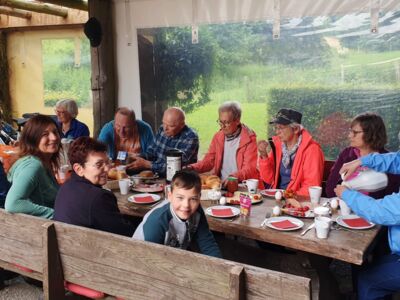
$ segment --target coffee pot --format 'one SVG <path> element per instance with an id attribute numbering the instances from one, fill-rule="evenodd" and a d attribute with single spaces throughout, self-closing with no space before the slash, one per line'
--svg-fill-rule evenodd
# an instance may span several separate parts
<path id="1" fill-rule="evenodd" d="M 344 185 L 350 189 L 359 190 L 367 192 L 373 192 L 384 189 L 388 184 L 388 178 L 386 174 L 382 173 L 369 169 L 362 168 L 358 170 L 350 176 L 347 180 L 342 182 L 342 185 Z M 343 180 L 345 174 L 341 174 Z"/>

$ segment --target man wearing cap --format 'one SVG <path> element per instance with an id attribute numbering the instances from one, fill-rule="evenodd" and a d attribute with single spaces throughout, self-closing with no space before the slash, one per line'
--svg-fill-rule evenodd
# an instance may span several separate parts
<path id="1" fill-rule="evenodd" d="M 318 143 L 314 141 L 308 131 L 305 130 L 301 124 L 302 115 L 300 112 L 290 109 L 281 109 L 270 123 L 274 125 L 276 135 L 272 138 L 275 150 L 271 151 L 267 141 L 262 141 L 258 142 L 260 178 L 271 188 L 276 188 L 294 191 L 298 195 L 309 196 L 308 189 L 311 186 L 320 186 L 322 181 L 324 161 L 323 153 Z"/>

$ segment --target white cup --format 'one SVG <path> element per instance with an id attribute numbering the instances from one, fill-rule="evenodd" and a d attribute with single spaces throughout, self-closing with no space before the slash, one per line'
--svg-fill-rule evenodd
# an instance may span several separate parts
<path id="1" fill-rule="evenodd" d="M 347 205 L 345 201 L 341 199 L 339 199 L 340 213 L 342 216 L 346 216 L 351 214 L 351 208 Z"/>
<path id="2" fill-rule="evenodd" d="M 247 179 L 249 180 L 244 180 L 242 183 L 246 185 L 248 190 L 248 192 L 253 194 L 257 192 L 258 185 L 259 181 L 258 179 Z"/>
<path id="3" fill-rule="evenodd" d="M 314 213 L 315 217 L 329 217 L 329 215 L 330 209 L 327 207 L 319 206 L 314 208 Z"/>
<path id="4" fill-rule="evenodd" d="M 126 178 L 125 179 L 121 179 L 118 181 L 121 195 L 127 195 L 129 190 L 129 188 L 131 184 L 131 183 L 130 179 Z"/>
<path id="5" fill-rule="evenodd" d="M 314 223 L 315 221 L 315 226 L 317 238 L 324 239 L 328 238 L 329 233 L 331 224 L 331 219 L 327 217 L 316 217 Z"/>
<path id="6" fill-rule="evenodd" d="M 309 187 L 309 192 L 311 204 L 312 207 L 316 207 L 319 204 L 322 192 L 322 187 L 318 186 L 313 186 Z"/>

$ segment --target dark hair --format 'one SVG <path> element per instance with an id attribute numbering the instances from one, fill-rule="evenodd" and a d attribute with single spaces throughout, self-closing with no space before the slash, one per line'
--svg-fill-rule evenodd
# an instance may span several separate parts
<path id="1" fill-rule="evenodd" d="M 61 142 L 59 139 L 59 148 L 57 152 L 53 154 L 50 160 L 51 165 L 47 165 L 48 163 L 46 159 L 44 159 L 44 155 L 39 149 L 39 144 L 44 132 L 49 125 L 54 125 L 60 139 L 60 134 L 59 129 L 55 121 L 51 117 L 44 115 L 38 114 L 29 119 L 23 128 L 20 140 L 20 151 L 19 156 L 21 157 L 31 155 L 38 157 L 42 162 L 47 169 L 52 170 L 52 168 L 58 169 L 59 165 L 59 158 L 61 146 Z"/>
<path id="2" fill-rule="evenodd" d="M 171 186 L 171 190 L 172 192 L 174 188 L 180 188 L 188 190 L 194 188 L 196 193 L 200 194 L 201 192 L 201 181 L 200 177 L 196 172 L 189 170 L 182 170 L 177 172 L 176 172 L 172 179 Z"/>
<path id="3" fill-rule="evenodd" d="M 351 123 L 351 127 L 357 124 L 359 124 L 363 131 L 363 139 L 364 143 L 368 145 L 371 149 L 377 151 L 382 150 L 387 142 L 387 137 L 386 128 L 383 119 L 379 115 L 370 112 L 366 112 L 358 115 L 353 119 Z"/>
<path id="4" fill-rule="evenodd" d="M 71 165 L 77 163 L 83 166 L 87 159 L 90 154 L 96 152 L 107 152 L 107 145 L 90 137 L 80 137 L 74 141 L 71 145 L 68 152 L 68 157 Z"/>

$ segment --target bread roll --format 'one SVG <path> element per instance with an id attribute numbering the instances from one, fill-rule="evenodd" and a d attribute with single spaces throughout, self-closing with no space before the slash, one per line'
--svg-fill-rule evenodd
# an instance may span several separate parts
<path id="1" fill-rule="evenodd" d="M 140 177 L 147 177 L 145 178 L 153 177 L 154 175 L 154 173 L 150 170 L 146 170 L 141 172 L 138 174 Z"/>
<path id="2" fill-rule="evenodd" d="M 116 168 L 111 168 L 108 172 L 108 179 L 112 180 L 116 180 L 118 176 L 118 170 L 117 172 Z"/>
<path id="3" fill-rule="evenodd" d="M 205 182 L 209 189 L 215 189 L 220 188 L 221 184 L 221 181 L 219 177 L 214 175 L 211 175 L 206 178 Z"/>

